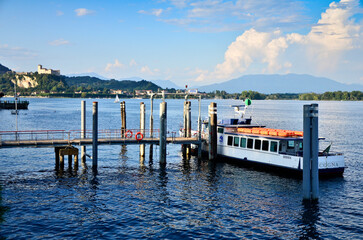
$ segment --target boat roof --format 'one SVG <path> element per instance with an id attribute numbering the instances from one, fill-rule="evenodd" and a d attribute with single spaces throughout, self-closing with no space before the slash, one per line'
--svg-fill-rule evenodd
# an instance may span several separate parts
<path id="1" fill-rule="evenodd" d="M 218 127 L 234 128 L 262 128 L 267 127 L 263 125 L 259 125 L 245 124 L 232 124 L 234 125 L 230 124 L 217 124 Z"/>

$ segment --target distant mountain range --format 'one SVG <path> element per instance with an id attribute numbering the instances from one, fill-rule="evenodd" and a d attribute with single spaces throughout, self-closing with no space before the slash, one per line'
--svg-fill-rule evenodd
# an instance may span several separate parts
<path id="1" fill-rule="evenodd" d="M 92 72 L 87 72 L 89 73 L 85 73 L 69 74 L 65 75 L 68 77 L 81 77 L 86 76 L 93 77 L 103 80 L 109 80 L 109 78 L 104 77 L 96 73 Z"/>
<path id="2" fill-rule="evenodd" d="M 363 85 L 357 84 L 343 84 L 327 78 L 313 76 L 305 74 L 292 74 L 280 75 L 276 74 L 272 75 L 266 75 L 262 74 L 260 75 L 246 75 L 239 78 L 233 79 L 225 82 L 203 86 L 198 87 L 198 90 L 204 92 L 212 92 L 218 90 L 222 91 L 223 90 L 229 93 L 241 93 L 242 91 L 249 90 L 267 94 L 276 93 L 306 93 L 310 92 L 321 93 L 328 91 L 363 91 Z"/>

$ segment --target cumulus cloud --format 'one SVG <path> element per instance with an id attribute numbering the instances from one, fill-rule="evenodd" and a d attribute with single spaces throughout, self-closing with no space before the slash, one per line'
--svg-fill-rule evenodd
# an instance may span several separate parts
<path id="1" fill-rule="evenodd" d="M 333 71 L 337 66 L 342 55 L 349 50 L 357 49 L 361 50 L 362 32 L 360 25 L 354 22 L 352 18 L 359 8 L 359 0 L 342 0 L 339 2 L 332 2 L 327 10 L 322 14 L 317 24 L 313 26 L 308 34 L 302 35 L 297 33 L 283 34 L 279 31 L 271 32 L 261 32 L 252 28 L 246 31 L 241 35 L 237 37 L 235 41 L 231 43 L 225 53 L 223 62 L 216 65 L 214 71 L 210 72 L 203 72 L 199 74 L 195 81 L 226 79 L 231 77 L 235 77 L 248 70 L 252 64 L 258 64 L 266 67 L 262 72 L 274 73 L 281 72 L 289 72 L 290 68 L 294 67 L 294 63 L 303 59 L 318 73 L 320 71 Z M 285 60 L 282 56 L 285 52 L 289 51 L 293 46 L 295 51 L 305 55 L 293 56 L 296 59 Z"/>
<path id="2" fill-rule="evenodd" d="M 108 63 L 105 68 L 106 73 L 107 72 L 110 72 L 115 70 L 117 69 L 121 69 L 125 67 L 125 65 L 121 63 L 120 63 L 118 59 L 117 60 L 116 58 L 114 63 Z"/>
<path id="3" fill-rule="evenodd" d="M 73 10 L 77 13 L 75 14 L 80 17 L 81 16 L 90 15 L 95 13 L 95 11 L 84 8 L 80 8 Z"/>
<path id="4" fill-rule="evenodd" d="M 342 0 L 339 2 L 332 2 L 324 13 L 322 13 L 317 25 L 313 26 L 306 38 L 306 43 L 308 46 L 308 51 L 310 60 L 320 63 L 319 68 L 323 71 L 336 66 L 342 54 L 348 50 L 359 47 L 360 46 L 355 44 L 359 41 L 362 35 L 362 30 L 360 25 L 355 23 L 351 18 L 359 9 L 359 1 L 355 0 Z"/>
<path id="5" fill-rule="evenodd" d="M 62 39 L 58 39 L 56 40 L 55 40 L 51 42 L 49 42 L 50 45 L 55 46 L 67 45 L 71 43 L 67 40 Z"/>

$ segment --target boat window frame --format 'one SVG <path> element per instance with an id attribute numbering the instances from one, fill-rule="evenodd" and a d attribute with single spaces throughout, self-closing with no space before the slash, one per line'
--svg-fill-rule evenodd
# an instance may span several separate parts
<path id="1" fill-rule="evenodd" d="M 252 138 L 247 138 L 247 146 L 246 144 L 247 148 L 248 149 L 254 149 L 254 139 Z M 252 143 L 251 147 L 249 147 L 250 142 L 252 142 Z"/>
<path id="2" fill-rule="evenodd" d="M 228 135 L 227 138 L 227 145 L 229 146 L 233 146 L 233 136 Z"/>
<path id="3" fill-rule="evenodd" d="M 262 145 L 261 150 L 264 151 L 269 151 L 269 144 L 270 146 L 269 142 L 271 141 L 266 140 L 262 140 Z M 267 143 L 267 146 L 263 144 L 266 143 Z"/>
<path id="4" fill-rule="evenodd" d="M 239 146 L 240 138 L 241 137 L 236 136 L 234 137 L 233 138 L 233 146 L 239 147 L 237 146 Z M 238 141 L 237 145 L 236 143 L 236 138 Z"/>
<path id="5" fill-rule="evenodd" d="M 245 148 L 247 148 L 247 138 L 245 137 L 241 137 L 240 142 L 240 147 Z"/>
<path id="6" fill-rule="evenodd" d="M 270 141 L 270 149 L 269 147 L 270 152 L 277 153 L 279 148 L 279 142 L 277 141 Z M 275 147 L 276 151 L 273 151 L 272 148 L 274 144 L 272 143 L 276 143 L 276 146 Z"/>
<path id="7" fill-rule="evenodd" d="M 257 150 L 261 150 L 262 142 L 262 140 L 260 139 L 254 139 L 254 149 Z M 258 147 L 260 148 L 257 148 Z"/>

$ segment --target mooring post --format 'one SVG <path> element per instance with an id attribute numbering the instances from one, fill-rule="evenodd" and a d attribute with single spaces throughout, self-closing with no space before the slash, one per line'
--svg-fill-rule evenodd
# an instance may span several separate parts
<path id="1" fill-rule="evenodd" d="M 318 199 L 319 195 L 319 180 L 318 157 L 319 152 L 318 133 L 318 104 L 313 104 L 309 105 L 304 105 L 303 131 L 303 199 L 314 200 Z"/>
<path id="2" fill-rule="evenodd" d="M 167 124 L 167 103 L 163 101 L 163 102 L 160 103 L 160 138 L 159 142 L 160 152 L 159 156 L 160 156 L 159 160 L 161 164 L 166 164 L 166 142 Z"/>
<path id="3" fill-rule="evenodd" d="M 140 105 L 140 131 L 143 136 L 145 136 L 145 106 L 144 102 L 141 102 Z M 145 144 L 141 144 L 140 147 L 140 159 L 142 159 L 142 161 L 145 157 Z"/>
<path id="4" fill-rule="evenodd" d="M 93 119 L 92 138 L 92 152 L 93 150 L 92 159 L 92 166 L 93 170 L 97 170 L 98 162 L 98 102 L 93 102 Z"/>
<path id="5" fill-rule="evenodd" d="M 199 96 L 198 103 L 199 107 L 198 120 L 198 138 L 199 142 L 198 149 L 198 159 L 199 159 L 202 157 L 202 153 L 201 136 L 202 138 L 201 133 L 202 128 L 201 126 L 202 122 L 201 121 L 201 96 Z"/>
<path id="6" fill-rule="evenodd" d="M 59 170 L 59 151 L 60 147 L 56 147 L 54 148 L 55 152 L 55 167 L 56 171 Z"/>
<path id="7" fill-rule="evenodd" d="M 213 160 L 216 159 L 217 153 L 217 104 L 212 102 L 209 106 L 209 150 L 209 160 Z"/>
<path id="8" fill-rule="evenodd" d="M 191 102 L 189 101 L 187 101 L 186 106 L 186 136 L 187 138 L 191 138 Z M 191 146 L 192 145 L 188 144 L 186 146 L 186 154 L 187 158 L 190 158 L 191 150 Z"/>
<path id="9" fill-rule="evenodd" d="M 153 94 L 152 92 L 150 99 L 150 138 L 153 138 Z M 153 156 L 153 144 L 150 144 L 149 159 L 150 160 L 152 160 Z"/>
<path id="10" fill-rule="evenodd" d="M 120 103 L 121 117 L 121 137 L 125 137 L 126 127 L 126 108 L 125 101 L 123 101 Z"/>
<path id="11" fill-rule="evenodd" d="M 86 137 L 86 102 L 83 100 L 81 103 L 81 139 L 87 138 Z M 81 158 L 82 166 L 85 167 L 86 165 L 86 146 L 81 146 Z"/>

